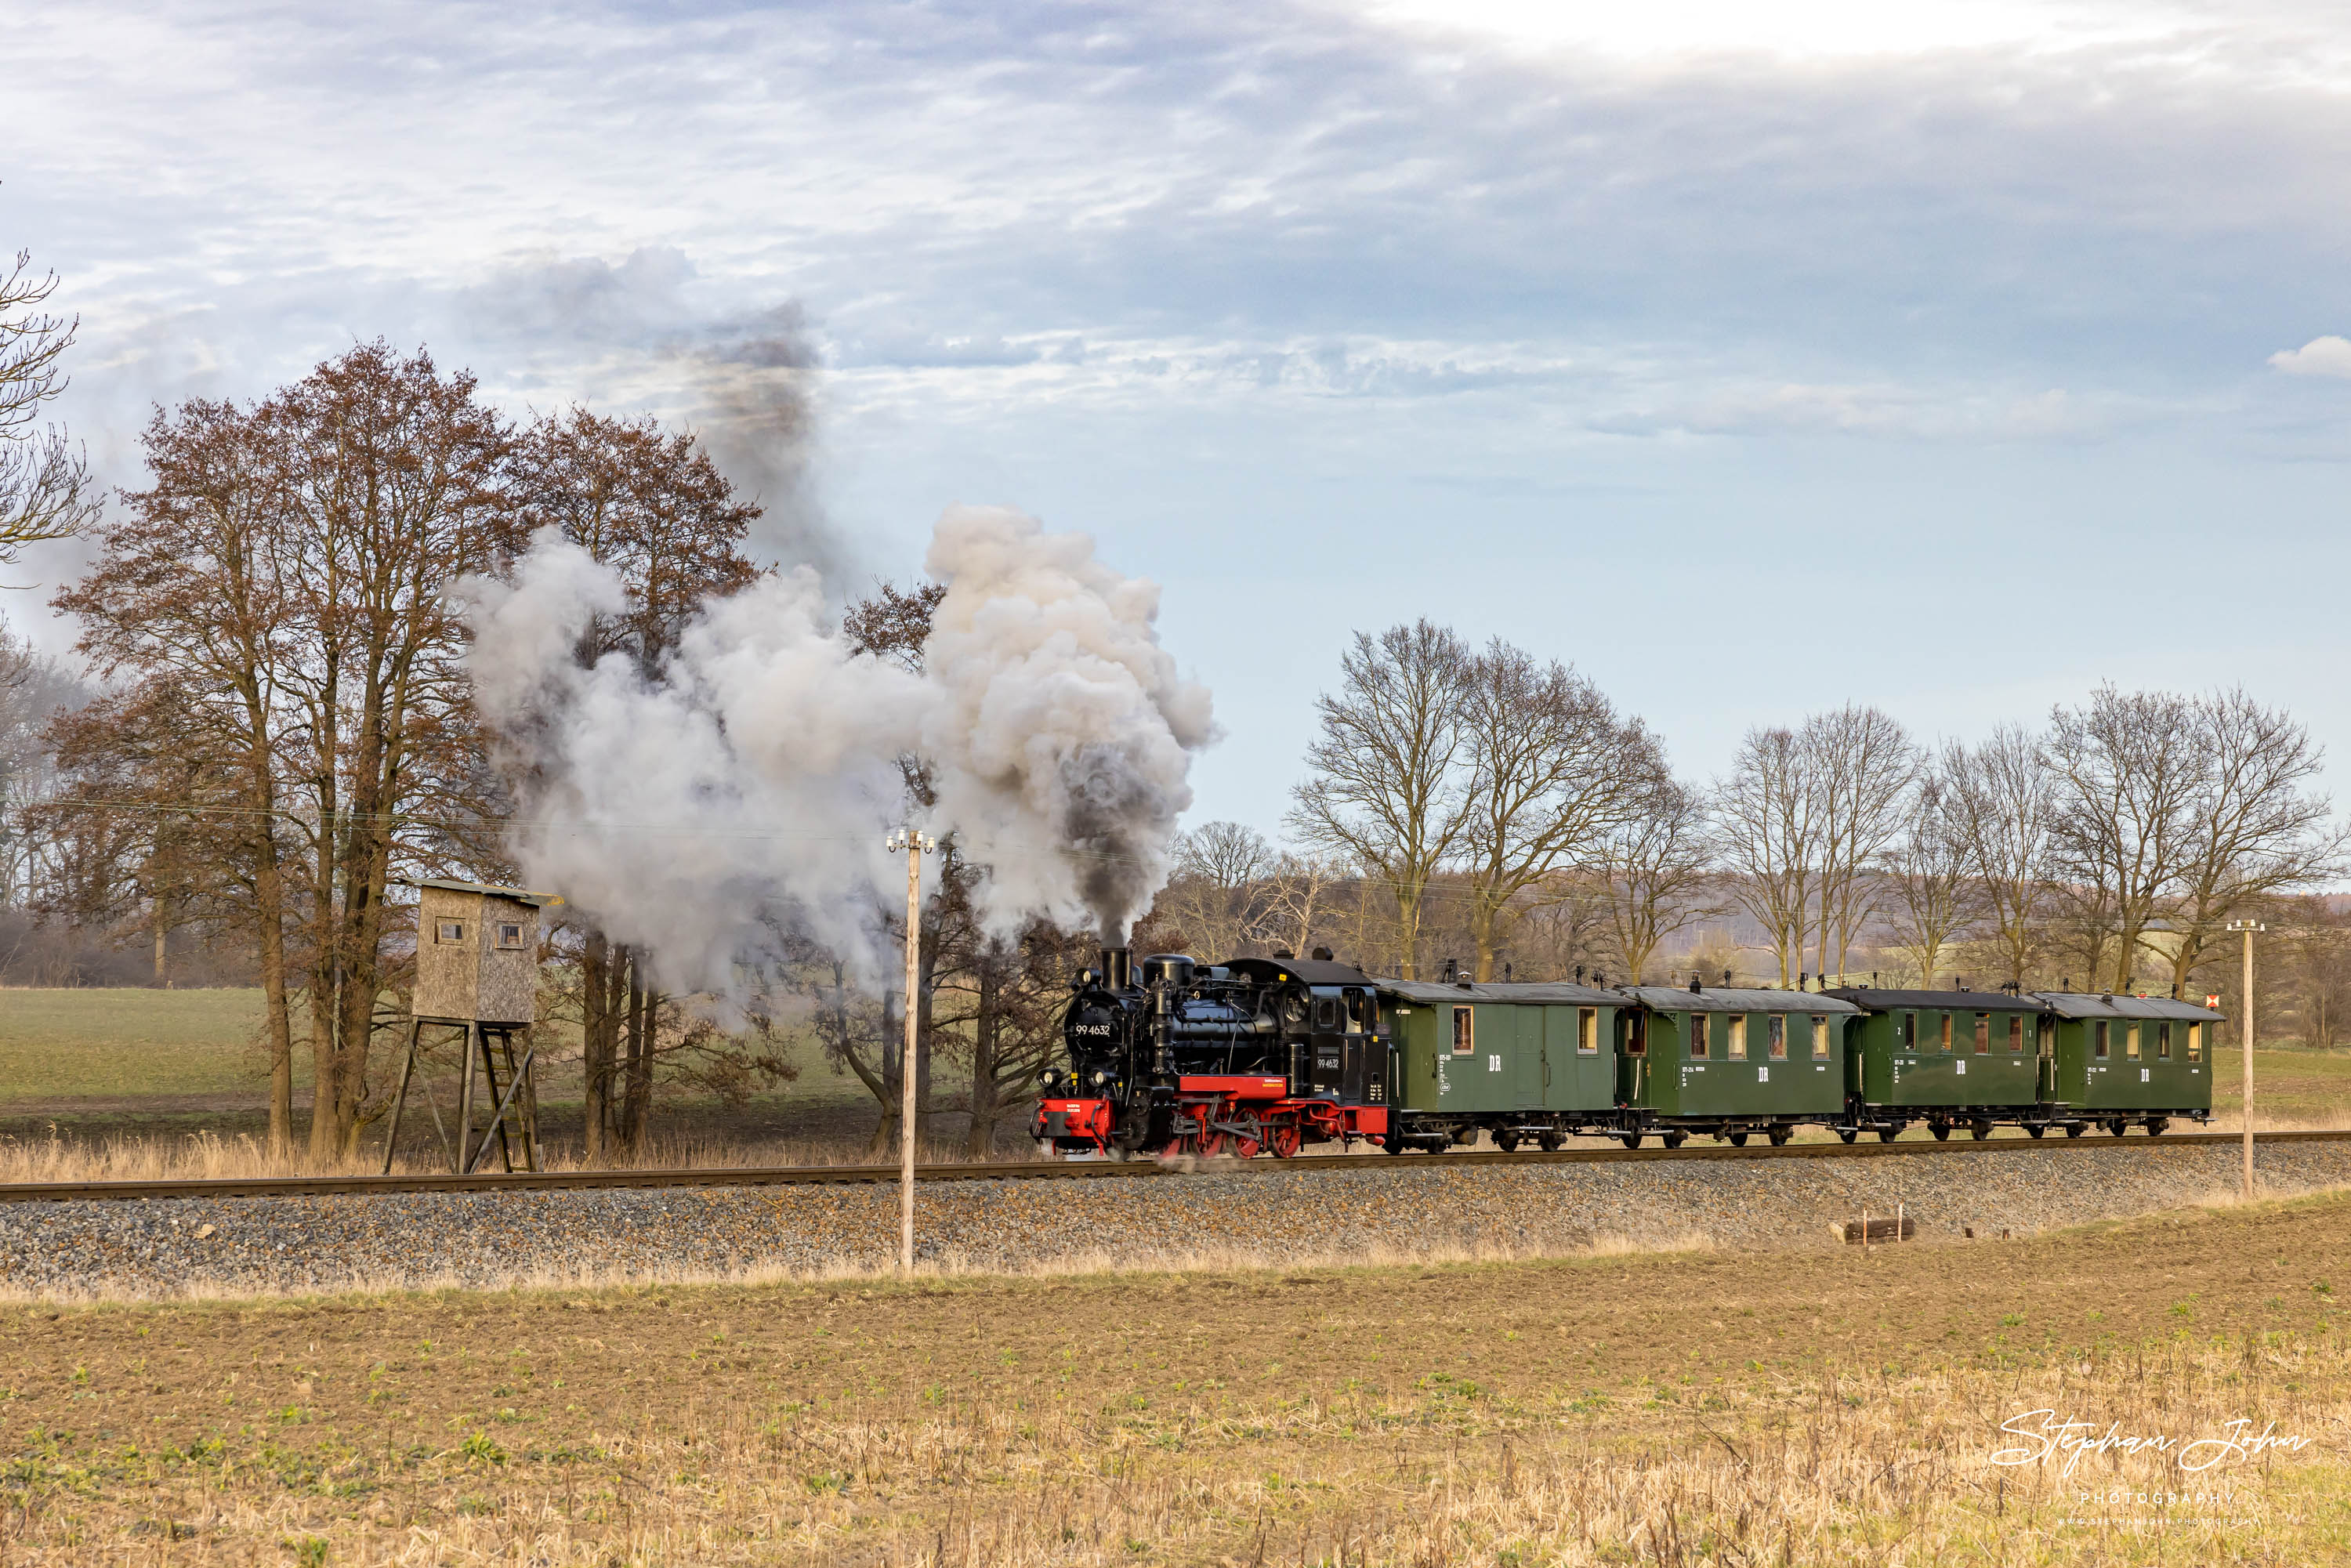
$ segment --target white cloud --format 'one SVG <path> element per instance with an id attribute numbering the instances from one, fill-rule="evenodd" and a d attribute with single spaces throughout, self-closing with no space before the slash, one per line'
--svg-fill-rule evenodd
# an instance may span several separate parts
<path id="1" fill-rule="evenodd" d="M 2282 350 L 2270 356 L 2267 361 L 2273 368 L 2289 374 L 2351 378 L 2351 340 L 2337 335 L 2325 335 L 2313 340 L 2299 349 Z"/>

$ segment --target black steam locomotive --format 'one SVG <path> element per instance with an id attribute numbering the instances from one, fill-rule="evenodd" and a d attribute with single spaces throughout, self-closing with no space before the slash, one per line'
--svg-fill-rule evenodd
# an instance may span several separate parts
<path id="1" fill-rule="evenodd" d="M 1034 1133 L 1057 1152 L 1112 1155 L 1294 1155 L 1308 1143 L 1386 1138 L 1391 1095 L 1389 1040 L 1373 979 L 1318 947 L 1311 958 L 1238 959 L 1205 967 L 1180 954 L 1146 956 L 1137 974 L 1130 948 L 1103 948 L 1099 969 L 1080 970 L 1063 1022 L 1070 1068 L 1048 1071 Z"/>

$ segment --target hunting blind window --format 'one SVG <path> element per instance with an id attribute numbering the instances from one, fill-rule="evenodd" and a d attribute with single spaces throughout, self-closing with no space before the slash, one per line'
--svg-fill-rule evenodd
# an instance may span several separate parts
<path id="1" fill-rule="evenodd" d="M 519 950 L 524 946 L 523 925 L 517 923 L 502 923 L 497 925 L 497 946 L 502 949 Z"/>
<path id="2" fill-rule="evenodd" d="M 464 922 L 444 920 L 436 922 L 435 930 L 435 943 L 441 945 L 462 944 L 465 939 Z"/>
<path id="3" fill-rule="evenodd" d="M 1475 1049 L 1474 1039 L 1473 1009 L 1458 1006 L 1452 1009 L 1453 1051 L 1456 1055 L 1472 1054 Z"/>

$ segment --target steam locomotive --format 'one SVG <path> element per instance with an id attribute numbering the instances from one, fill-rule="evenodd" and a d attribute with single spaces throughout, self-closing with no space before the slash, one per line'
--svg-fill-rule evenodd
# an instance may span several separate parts
<path id="1" fill-rule="evenodd" d="M 1242 958 L 1207 967 L 1178 955 L 1147 956 L 1137 972 L 1131 948 L 1103 948 L 1098 967 L 1080 970 L 1063 1021 L 1070 1066 L 1047 1071 L 1034 1134 L 1061 1152 L 1290 1157 L 1310 1143 L 1384 1138 L 1389 1127 L 1389 1038 L 1374 980 L 1318 947 L 1311 958 Z"/>

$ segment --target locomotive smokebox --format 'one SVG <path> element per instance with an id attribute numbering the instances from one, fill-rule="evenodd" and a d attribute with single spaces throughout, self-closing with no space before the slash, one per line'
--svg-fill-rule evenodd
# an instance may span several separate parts
<path id="1" fill-rule="evenodd" d="M 1133 949 L 1123 946 L 1106 946 L 1101 950 L 1100 972 L 1102 977 L 1102 983 L 1107 989 L 1122 992 L 1133 984 Z"/>

